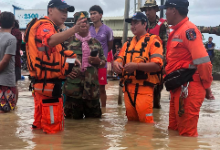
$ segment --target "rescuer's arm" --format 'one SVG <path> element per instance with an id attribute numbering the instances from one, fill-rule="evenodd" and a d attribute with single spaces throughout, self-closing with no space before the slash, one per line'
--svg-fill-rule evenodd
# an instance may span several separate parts
<path id="1" fill-rule="evenodd" d="M 122 72 L 124 60 L 125 53 L 127 46 L 127 42 L 125 43 L 124 44 L 120 51 L 116 60 L 114 61 L 113 66 L 114 71 L 118 74 L 121 74 Z"/>
<path id="2" fill-rule="evenodd" d="M 48 39 L 48 45 L 51 47 L 53 47 L 59 44 L 64 42 L 64 41 L 68 39 L 73 35 L 78 32 L 80 28 L 80 24 L 85 21 L 87 20 L 85 19 L 79 18 L 76 24 L 76 25 L 69 29 L 65 31 L 54 34 Z"/>
<path id="3" fill-rule="evenodd" d="M 136 70 L 138 70 L 148 72 L 156 72 L 160 70 L 160 66 L 157 64 L 153 62 L 145 63 L 138 63 L 130 62 L 132 63 L 125 64 L 124 69 L 126 72 L 131 73 L 135 71 Z"/>
<path id="4" fill-rule="evenodd" d="M 184 44 L 190 52 L 193 60 L 193 64 L 196 66 L 198 71 L 203 85 L 205 89 L 211 88 L 210 87 L 213 79 L 212 74 L 212 65 L 209 57 L 203 44 L 202 40 L 202 36 L 198 29 L 197 28 L 193 28 L 186 31 L 183 36 L 185 36 Z M 188 36 L 187 38 L 187 32 L 189 32 Z"/>
<path id="5" fill-rule="evenodd" d="M 14 38 L 15 39 L 10 39 L 7 44 L 4 57 L 3 58 L 0 62 L 0 72 L 1 72 L 7 67 L 12 56 L 15 56 L 16 52 L 16 39 Z"/>
<path id="6" fill-rule="evenodd" d="M 150 47 L 150 52 L 149 50 L 150 58 L 149 56 L 150 62 L 148 63 L 144 63 L 138 64 L 141 66 L 138 66 L 138 70 L 149 72 L 156 72 L 160 71 L 163 65 L 163 46 L 160 40 L 159 38 L 158 40 L 158 36 L 154 36 L 156 37 L 151 37 L 151 40 L 149 41 Z"/>
<path id="7" fill-rule="evenodd" d="M 160 71 L 163 65 L 163 47 L 158 36 L 153 36 L 155 37 L 152 37 L 148 44 L 150 45 L 150 62 L 148 63 L 129 63 L 124 66 L 124 70 L 129 73 L 131 73 L 136 70 L 138 70 L 148 72 L 156 72 Z"/>

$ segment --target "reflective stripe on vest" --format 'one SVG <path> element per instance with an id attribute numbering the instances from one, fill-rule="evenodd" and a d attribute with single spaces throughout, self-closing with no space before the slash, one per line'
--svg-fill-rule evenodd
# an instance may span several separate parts
<path id="1" fill-rule="evenodd" d="M 54 124 L 54 115 L 53 106 L 49 106 L 50 110 L 50 114 L 51 124 Z"/>
<path id="2" fill-rule="evenodd" d="M 163 23 L 159 21 L 157 24 L 158 24 L 159 26 Z"/>
<path id="3" fill-rule="evenodd" d="M 160 19 L 159 21 L 153 29 L 148 29 L 147 32 L 154 35 L 158 35 L 159 37 L 160 28 L 166 20 L 164 19 Z"/>
<path id="4" fill-rule="evenodd" d="M 172 39 L 172 41 L 183 42 L 183 40 L 181 39 L 176 38 Z"/>
<path id="5" fill-rule="evenodd" d="M 153 116 L 153 114 L 151 112 L 150 114 L 146 114 L 146 117 Z"/>
<path id="6" fill-rule="evenodd" d="M 210 62 L 210 57 L 208 56 L 200 58 L 199 58 L 195 60 L 193 60 L 193 62 L 196 66 L 197 65 L 205 63 Z"/>
<path id="7" fill-rule="evenodd" d="M 189 69 L 195 69 L 198 68 L 194 65 L 189 64 Z"/>
<path id="8" fill-rule="evenodd" d="M 163 59 L 163 56 L 159 54 L 153 54 L 149 57 L 152 58 L 159 57 L 159 58 Z"/>

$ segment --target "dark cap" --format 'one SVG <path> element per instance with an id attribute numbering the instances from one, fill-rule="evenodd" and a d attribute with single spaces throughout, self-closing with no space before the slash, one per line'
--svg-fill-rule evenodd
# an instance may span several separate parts
<path id="1" fill-rule="evenodd" d="M 79 11 L 81 12 L 76 12 L 74 15 L 74 23 L 76 23 L 79 18 L 87 18 L 88 21 L 90 21 L 88 12 L 86 11 Z"/>
<path id="2" fill-rule="evenodd" d="M 66 9 L 70 12 L 74 12 L 75 9 L 74 6 L 71 6 L 66 3 L 65 0 L 50 0 L 50 2 L 48 4 L 48 8 L 57 7 L 55 8 L 62 9 Z"/>
<path id="3" fill-rule="evenodd" d="M 183 8 L 188 9 L 189 3 L 189 1 L 187 0 L 168 0 L 164 3 L 166 4 L 158 7 L 161 9 L 167 9 L 168 7 Z"/>
<path id="4" fill-rule="evenodd" d="M 141 12 L 143 12 L 146 8 L 150 8 L 155 7 L 157 12 L 158 10 L 159 12 L 159 8 L 157 4 L 156 0 L 146 0 L 144 6 L 140 8 Z"/>
<path id="5" fill-rule="evenodd" d="M 142 13 L 140 12 L 135 13 L 131 18 L 127 18 L 126 17 L 125 22 L 131 23 L 132 20 L 138 20 L 146 22 L 148 21 L 147 17 Z"/>

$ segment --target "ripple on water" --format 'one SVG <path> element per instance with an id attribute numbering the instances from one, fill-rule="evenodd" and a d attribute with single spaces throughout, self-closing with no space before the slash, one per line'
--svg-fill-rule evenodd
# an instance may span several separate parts
<path id="1" fill-rule="evenodd" d="M 32 131 L 30 127 L 33 121 L 34 106 L 34 102 L 30 92 L 28 92 L 29 80 L 26 80 L 19 82 L 20 95 L 16 111 L 6 114 L 0 114 L 1 129 L 0 144 L 0 149 L 34 149 L 38 150 L 43 149 L 58 149 L 97 150 L 120 150 L 124 149 L 135 150 L 155 149 L 162 150 L 172 150 L 181 149 L 185 150 L 192 149 L 219 149 L 220 145 L 220 128 L 219 124 L 220 112 L 220 100 L 219 102 L 220 95 L 218 91 L 220 86 L 219 82 L 213 82 L 212 87 L 213 92 L 216 96 L 216 100 L 212 101 L 205 100 L 201 109 L 200 118 L 198 124 L 199 138 L 180 137 L 176 131 L 170 131 L 167 129 L 169 117 L 169 93 L 164 90 L 162 93 L 162 98 L 161 102 L 162 106 L 162 110 L 154 110 L 154 116 L 155 124 L 148 124 L 136 122 L 128 122 L 126 116 L 125 117 L 126 111 L 124 104 L 122 106 L 118 106 L 117 102 L 118 96 L 118 81 L 109 81 L 107 88 L 107 93 L 108 97 L 107 104 L 107 108 L 102 108 L 103 115 L 101 119 L 65 120 L 65 131 L 54 135 L 49 135 L 44 133 L 40 130 L 36 130 Z"/>

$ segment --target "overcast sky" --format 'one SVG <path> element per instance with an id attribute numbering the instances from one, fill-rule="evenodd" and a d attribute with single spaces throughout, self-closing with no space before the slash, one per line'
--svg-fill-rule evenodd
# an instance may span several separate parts
<path id="1" fill-rule="evenodd" d="M 220 0 L 190 0 L 189 15 L 190 20 L 197 25 L 215 26 L 220 24 Z M 97 4 L 101 6 L 103 8 L 104 12 L 104 17 L 107 16 L 123 16 L 124 10 L 124 0 L 64 0 L 69 4 L 74 5 L 77 11 L 82 10 L 87 10 L 93 5 Z M 13 11 L 12 7 L 10 6 L 13 4 L 24 8 L 25 9 L 46 9 L 48 4 L 49 0 L 0 0 L 0 7 L 1 11 Z M 129 0 L 131 1 L 130 10 L 131 10 L 130 14 L 132 15 L 134 10 L 134 0 Z M 160 4 L 160 0 L 157 0 L 158 4 Z M 73 15 L 72 13 L 68 15 Z M 141 1 L 144 3 L 144 0 Z"/>
<path id="2" fill-rule="evenodd" d="M 220 23 L 220 0 L 190 0 L 189 15 L 190 21 L 191 21 L 197 25 L 204 26 L 218 26 Z M 91 6 L 96 4 L 101 6 L 103 8 L 104 12 L 104 17 L 111 16 L 123 16 L 124 12 L 124 7 L 125 3 L 124 0 L 64 0 L 70 5 L 71 5 L 75 6 L 76 10 L 77 11 L 86 10 L 88 11 Z M 0 10 L 3 11 L 9 11 L 13 12 L 13 9 L 11 5 L 15 5 L 21 7 L 25 9 L 46 9 L 48 4 L 49 0 L 0 0 Z M 129 0 L 131 1 L 130 8 L 130 15 L 132 15 L 134 11 L 134 0 Z M 69 17 L 74 15 L 73 14 L 75 13 L 69 13 Z M 158 5 L 160 5 L 160 0 L 157 0 Z M 220 43 L 220 37 L 216 42 Z M 143 5 L 145 0 L 142 0 Z"/>

